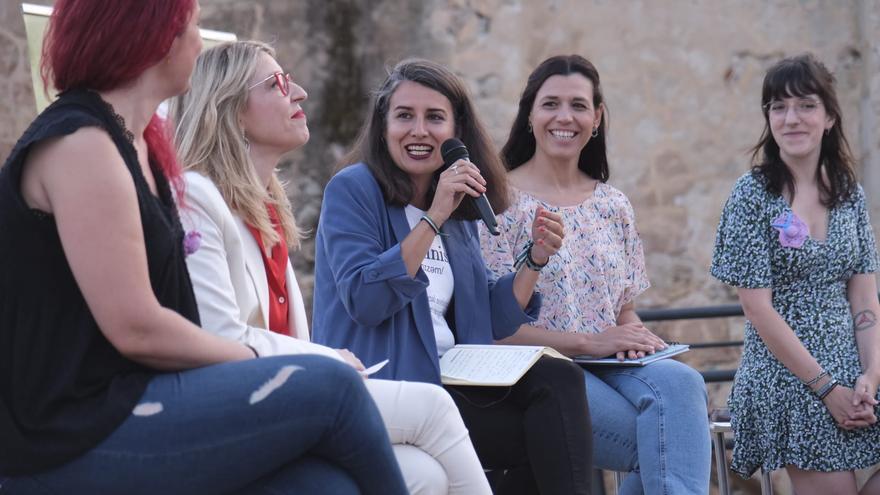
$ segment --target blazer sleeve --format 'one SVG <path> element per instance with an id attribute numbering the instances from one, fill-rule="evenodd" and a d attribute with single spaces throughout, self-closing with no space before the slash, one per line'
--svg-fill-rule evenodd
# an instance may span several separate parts
<path id="1" fill-rule="evenodd" d="M 497 272 L 485 261 L 486 249 L 480 250 L 486 245 L 480 236 L 483 232 L 476 227 L 475 222 L 471 222 L 469 238 L 475 242 L 474 251 L 477 256 L 483 255 L 480 260 L 484 265 L 484 272 L 488 285 L 493 338 L 498 341 L 514 334 L 521 325 L 534 323 L 539 316 L 542 300 L 541 293 L 534 291 L 524 309 L 520 307 L 513 290 L 513 286 L 516 272 L 513 268 L 512 253 L 509 268 L 505 269 L 506 260 L 499 263 L 500 267 Z M 507 244 L 503 242 L 498 245 Z"/>
<path id="2" fill-rule="evenodd" d="M 201 243 L 198 250 L 186 257 L 187 265 L 197 302 L 201 323 L 204 329 L 221 337 L 254 347 L 261 357 L 285 354 L 318 354 L 341 360 L 337 352 L 330 348 L 249 325 L 242 320 L 240 307 L 236 298 L 236 290 L 247 290 L 234 284 L 229 265 L 236 256 L 227 251 L 227 243 L 232 241 L 238 234 L 233 215 L 215 186 L 205 178 L 188 176 L 183 210 L 181 214 L 181 222 L 187 232 L 194 230 L 201 234 Z"/>
<path id="3" fill-rule="evenodd" d="M 388 224 L 388 211 L 380 190 L 369 183 L 370 177 L 365 177 L 366 171 L 361 170 L 362 174 L 348 173 L 344 170 L 330 180 L 325 190 L 318 230 L 318 237 L 341 302 L 351 318 L 361 326 L 375 327 L 405 308 L 412 300 L 428 286 L 427 276 L 419 269 L 414 279 L 407 274 L 400 248 L 400 243 L 395 240 Z"/>
<path id="4" fill-rule="evenodd" d="M 517 253 L 517 247 L 521 248 L 529 238 L 530 217 L 519 203 L 519 195 L 515 194 L 516 201 L 502 214 L 497 215 L 501 236 L 492 236 L 481 221 L 476 223 L 481 252 L 486 266 L 486 275 L 489 281 L 493 334 L 494 340 L 500 340 L 514 334 L 521 325 L 534 323 L 539 315 L 542 300 L 539 292 L 535 291 L 524 309 L 520 307 L 513 293 L 513 281 L 516 274 L 514 259 Z"/>
<path id="5" fill-rule="evenodd" d="M 501 340 L 514 334 L 521 325 L 534 323 L 539 316 L 542 299 L 540 293 L 534 292 L 525 308 L 521 308 L 513 292 L 513 283 L 516 273 L 509 273 L 494 281 L 490 279 L 489 287 L 493 337 L 496 340 Z M 492 272 L 487 269 L 487 276 L 492 276 Z"/>

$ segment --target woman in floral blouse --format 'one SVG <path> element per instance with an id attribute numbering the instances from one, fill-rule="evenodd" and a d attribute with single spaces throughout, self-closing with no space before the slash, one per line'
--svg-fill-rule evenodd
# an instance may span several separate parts
<path id="1" fill-rule="evenodd" d="M 581 56 L 573 55 L 548 58 L 532 72 L 519 103 L 519 111 L 501 154 L 510 170 L 509 177 L 513 191 L 512 205 L 499 219 L 500 238 L 481 231 L 483 253 L 489 268 L 499 275 L 513 271 L 514 257 L 528 240 L 532 213 L 538 206 L 560 212 L 568 235 L 561 249 L 544 269 L 537 286 L 545 301 L 538 321 L 523 326 L 503 343 L 548 345 L 567 355 L 615 356 L 634 358 L 666 348 L 666 344 L 643 325 L 634 310 L 634 299 L 649 286 L 632 207 L 623 193 L 606 183 L 609 174 L 606 153 L 606 111 L 596 68 Z M 618 367 L 584 370 L 592 419 L 594 463 L 600 468 L 627 472 L 620 494 L 654 493 L 703 494 L 709 489 L 710 453 L 704 382 L 696 371 L 675 360 L 661 360 L 644 367 Z"/>
<path id="2" fill-rule="evenodd" d="M 785 468 L 798 495 L 822 494 L 855 495 L 858 491 L 853 470 L 880 463 L 880 427 L 876 423 L 880 369 L 880 336 L 876 321 L 880 313 L 875 276 L 878 255 L 863 192 L 856 179 L 830 71 L 809 54 L 780 61 L 768 71 L 763 83 L 762 104 L 765 125 L 761 139 L 754 149 L 755 167 L 738 179 L 723 210 L 715 245 L 711 274 L 736 288 L 747 319 L 743 354 L 729 401 L 736 441 L 731 469 L 747 477 L 760 467 L 769 470 Z M 860 491 L 864 494 L 880 494 L 880 476 L 874 475 Z"/>

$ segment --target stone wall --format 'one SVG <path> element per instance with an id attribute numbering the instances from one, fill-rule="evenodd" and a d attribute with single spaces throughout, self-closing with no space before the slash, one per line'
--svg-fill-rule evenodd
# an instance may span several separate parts
<path id="1" fill-rule="evenodd" d="M 503 143 L 528 71 L 549 54 L 577 52 L 589 57 L 601 71 L 611 117 L 612 183 L 628 194 L 636 208 L 654 286 L 642 299 L 643 306 L 696 305 L 733 300 L 733 293 L 707 276 L 714 230 L 724 200 L 735 178 L 748 168 L 747 150 L 760 134 L 759 90 L 764 70 L 781 57 L 811 50 L 836 71 L 848 132 L 855 151 L 871 164 L 877 160 L 879 144 L 874 124 L 880 111 L 878 63 L 876 0 L 840 2 L 797 1 L 779 2 L 654 2 L 473 0 L 412 2 L 401 0 L 371 1 L 305 2 L 298 6 L 269 1 L 244 3 L 228 0 L 204 1 L 204 25 L 276 42 L 283 66 L 290 68 L 311 94 L 307 106 L 314 138 L 302 152 L 292 155 L 288 174 L 299 217 L 307 226 L 315 222 L 321 190 L 333 166 L 355 136 L 370 92 L 383 77 L 385 67 L 405 56 L 426 56 L 449 65 L 466 79 L 498 144 Z M 295 257 L 304 276 L 310 271 L 311 248 Z M 876 190 L 873 167 L 864 167 L 869 195 Z M 704 331 L 717 334 L 714 323 Z"/>
<path id="2" fill-rule="evenodd" d="M 759 106 L 761 78 L 767 67 L 782 57 L 812 50 L 836 73 L 847 135 L 862 164 L 861 172 L 877 229 L 880 211 L 880 0 L 745 0 L 734 2 L 699 0 L 586 0 L 300 0 L 202 0 L 202 26 L 274 43 L 281 63 L 310 93 L 305 105 L 312 132 L 312 142 L 286 160 L 284 171 L 300 222 L 313 230 L 319 212 L 322 189 L 337 162 L 357 135 L 371 91 L 383 79 L 385 68 L 406 56 L 425 56 L 450 66 L 468 82 L 483 116 L 499 146 L 504 140 L 528 72 L 547 55 L 578 52 L 593 61 L 601 73 L 611 118 L 610 145 L 611 183 L 625 192 L 633 202 L 644 241 L 652 286 L 639 301 L 641 306 L 676 307 L 736 302 L 735 293 L 708 275 L 714 233 L 721 208 L 735 179 L 748 168 L 747 149 L 755 143 L 763 127 Z M 14 1 L 0 4 L 0 68 L 3 72 L 0 101 L 0 150 L 4 155 L 33 115 L 22 24 Z M 671 339 L 690 341 L 741 339 L 742 319 L 656 324 L 657 331 Z M 700 368 L 736 366 L 737 349 L 712 352 L 692 351 L 687 359 Z M 292 257 L 310 300 L 314 246 L 311 240 Z M 710 386 L 712 404 L 723 405 L 728 386 Z"/>
<path id="3" fill-rule="evenodd" d="M 0 96 L 0 132 L 0 160 L 5 160 L 18 138 L 36 114 L 34 96 L 31 80 L 25 31 L 19 4 L 13 1 L 5 0 L 0 4 Z"/>

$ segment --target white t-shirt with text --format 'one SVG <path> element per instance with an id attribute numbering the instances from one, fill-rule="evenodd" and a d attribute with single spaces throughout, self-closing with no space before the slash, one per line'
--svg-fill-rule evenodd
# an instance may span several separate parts
<path id="1" fill-rule="evenodd" d="M 445 314 L 453 296 L 454 280 L 446 251 L 440 236 L 435 236 L 426 256 L 420 266 L 429 279 L 427 294 L 431 312 L 432 322 L 439 355 L 441 356 L 455 344 L 453 334 L 445 318 Z M 411 229 L 417 225 L 425 212 L 411 205 L 407 205 L 405 209 L 406 216 Z"/>

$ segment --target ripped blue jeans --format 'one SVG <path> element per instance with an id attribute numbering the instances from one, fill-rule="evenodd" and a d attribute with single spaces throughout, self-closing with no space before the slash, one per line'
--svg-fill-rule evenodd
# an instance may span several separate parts
<path id="1" fill-rule="evenodd" d="M 707 399 L 704 381 L 697 371 L 678 361 L 667 359 L 641 367 L 625 367 L 591 368 L 585 375 L 593 432 L 593 460 L 596 467 L 609 470 L 628 472 L 619 491 L 621 495 L 649 494 L 653 495 L 708 494 L 711 465 L 711 448 L 708 428 Z"/>
<path id="2" fill-rule="evenodd" d="M 61 467 L 33 476 L 11 478 L 2 483 L 0 494 L 95 494 L 99 493 L 152 494 L 283 494 L 292 493 L 377 494 L 403 494 L 407 492 L 381 418 L 359 375 L 350 366 L 325 357 L 300 355 L 272 357 L 217 365 L 182 372 L 159 375 L 152 380 L 132 415 L 112 434 L 93 449 Z"/>

